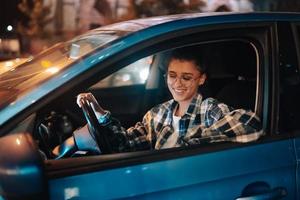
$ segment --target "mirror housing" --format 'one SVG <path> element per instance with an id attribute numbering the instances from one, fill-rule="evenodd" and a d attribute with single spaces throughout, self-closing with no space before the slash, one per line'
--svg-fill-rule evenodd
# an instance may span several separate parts
<path id="1" fill-rule="evenodd" d="M 31 135 L 27 133 L 16 133 L 14 134 L 7 135 L 0 138 L 0 200 L 2 196 L 5 199 L 48 199 L 48 191 L 43 162 L 42 158 L 36 145 Z"/>

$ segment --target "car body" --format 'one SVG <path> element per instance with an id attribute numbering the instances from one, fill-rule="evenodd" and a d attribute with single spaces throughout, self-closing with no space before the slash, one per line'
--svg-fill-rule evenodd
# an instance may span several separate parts
<path id="1" fill-rule="evenodd" d="M 0 75 L 1 100 L 0 123 L 1 128 L 0 147 L 0 195 L 4 198 L 93 199 L 232 199 L 300 199 L 299 180 L 299 117 L 300 77 L 299 72 L 300 40 L 300 15 L 295 13 L 212 13 L 210 14 L 188 14 L 158 17 L 129 21 L 102 27 L 55 46 L 14 69 Z M 254 142 L 248 143 L 224 142 L 168 149 L 83 156 L 78 154 L 61 160 L 51 156 L 51 150 L 71 135 L 75 129 L 82 126 L 86 123 L 80 109 L 76 104 L 76 96 L 81 92 L 91 91 L 103 107 L 109 110 L 125 127 L 129 127 L 142 118 L 146 111 L 155 105 L 171 98 L 162 79 L 170 50 L 188 45 L 197 45 L 208 58 L 210 75 L 207 95 L 212 96 L 233 107 L 253 110 L 261 120 L 265 136 Z M 132 77 L 141 72 L 140 67 L 144 70 L 142 81 Z M 125 68 L 131 64 L 132 69 Z"/>

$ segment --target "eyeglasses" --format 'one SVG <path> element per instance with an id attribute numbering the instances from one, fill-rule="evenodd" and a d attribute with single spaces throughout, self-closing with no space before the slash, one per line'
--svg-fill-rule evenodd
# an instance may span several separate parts
<path id="1" fill-rule="evenodd" d="M 194 77 L 190 75 L 183 75 L 179 77 L 175 74 L 168 73 L 164 75 L 165 79 L 167 80 L 168 84 L 172 85 L 175 84 L 178 79 L 180 80 L 180 83 L 186 87 L 190 87 L 193 83 L 196 80 L 200 78 L 200 76 L 196 78 L 192 78 Z"/>

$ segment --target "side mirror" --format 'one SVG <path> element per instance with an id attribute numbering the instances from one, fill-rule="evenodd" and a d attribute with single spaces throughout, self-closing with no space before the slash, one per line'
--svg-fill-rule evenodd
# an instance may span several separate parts
<path id="1" fill-rule="evenodd" d="M 47 184 L 45 176 L 42 157 L 41 157 L 33 139 L 30 134 L 24 133 L 18 133 L 0 137 L 0 198 L 9 199 L 48 199 L 48 193 Z"/>

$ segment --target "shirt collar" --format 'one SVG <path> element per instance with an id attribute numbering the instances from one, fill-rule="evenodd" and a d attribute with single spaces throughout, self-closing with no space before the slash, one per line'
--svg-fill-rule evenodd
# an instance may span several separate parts
<path id="1" fill-rule="evenodd" d="M 198 93 L 198 94 L 194 96 L 185 114 L 184 113 L 184 117 L 186 115 L 191 116 L 195 114 L 195 110 L 198 106 L 196 105 L 201 105 L 202 99 L 202 95 Z M 178 103 L 178 102 L 173 99 L 170 102 L 168 109 L 168 117 L 171 117 L 173 113 L 175 108 L 177 107 Z"/>
<path id="2" fill-rule="evenodd" d="M 199 106 L 196 105 L 201 105 L 202 99 L 202 95 L 198 93 L 192 100 L 187 110 L 186 115 L 192 116 L 195 115 L 196 111 L 196 110 Z"/>

